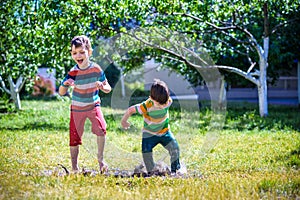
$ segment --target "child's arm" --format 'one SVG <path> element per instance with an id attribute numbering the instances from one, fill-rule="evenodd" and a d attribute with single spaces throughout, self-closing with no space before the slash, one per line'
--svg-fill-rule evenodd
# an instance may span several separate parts
<path id="1" fill-rule="evenodd" d="M 104 72 L 100 66 L 98 64 L 94 63 L 96 68 L 98 68 L 100 70 L 99 79 L 100 80 L 96 81 L 96 87 L 105 93 L 109 93 L 111 91 L 111 87 L 107 80 Z"/>
<path id="2" fill-rule="evenodd" d="M 63 96 L 64 95 L 65 95 L 68 90 L 69 86 L 74 86 L 75 84 L 73 79 L 68 79 L 64 81 L 63 81 L 59 88 L 59 95 Z"/>
<path id="3" fill-rule="evenodd" d="M 59 88 L 59 95 L 62 96 L 66 94 L 68 89 L 67 87 L 61 86 Z"/>
<path id="4" fill-rule="evenodd" d="M 135 113 L 136 113 L 136 111 L 135 106 L 132 106 L 128 108 L 126 112 L 123 116 L 121 122 L 122 127 L 125 129 L 129 128 L 130 127 L 130 123 L 127 121 L 130 116 Z"/>

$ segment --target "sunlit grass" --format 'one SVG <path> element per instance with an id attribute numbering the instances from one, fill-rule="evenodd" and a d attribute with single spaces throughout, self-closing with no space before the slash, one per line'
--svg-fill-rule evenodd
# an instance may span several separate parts
<path id="1" fill-rule="evenodd" d="M 58 176 L 64 170 L 57 164 L 62 164 L 70 170 L 70 160 L 68 142 L 69 101 L 23 101 L 23 110 L 17 114 L 0 114 L 0 199 L 166 199 L 295 199 L 300 197 L 300 156 L 300 135 L 297 124 L 300 117 L 296 109 L 293 113 L 291 108 L 289 115 L 295 117 L 294 123 L 286 119 L 280 119 L 280 115 L 285 117 L 286 112 L 271 110 L 269 119 L 262 120 L 251 108 L 245 108 L 244 113 L 236 107 L 238 114 L 234 115 L 234 111 L 229 109 L 225 125 L 226 129 L 215 133 L 216 138 L 210 144 L 206 137 L 210 133 L 207 129 L 212 116 L 209 109 L 203 109 L 195 112 L 179 113 L 176 109 L 172 111 L 172 130 L 178 141 L 181 149 L 181 159 L 187 167 L 190 178 L 168 178 L 162 177 L 140 178 L 123 178 L 107 177 L 99 175 L 93 176 L 74 175 L 66 176 Z M 142 124 L 140 116 L 133 116 L 130 120 L 132 127 L 127 131 L 122 130 L 120 126 L 120 120 L 124 110 L 113 110 L 107 107 L 102 108 L 108 124 L 107 143 L 105 151 L 105 158 L 109 165 L 111 170 L 120 169 L 131 170 L 142 161 L 141 152 L 141 135 L 140 131 Z M 90 123 L 86 122 L 83 144 L 80 149 L 79 163 L 81 168 L 97 169 L 96 148 L 96 139 L 90 130 Z M 169 163 L 167 152 L 159 146 L 155 148 L 154 158 Z"/>

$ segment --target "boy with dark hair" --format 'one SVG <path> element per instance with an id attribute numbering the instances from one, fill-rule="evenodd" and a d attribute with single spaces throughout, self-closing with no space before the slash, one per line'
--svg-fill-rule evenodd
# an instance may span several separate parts
<path id="1" fill-rule="evenodd" d="M 130 125 L 127 120 L 132 114 L 137 113 L 143 115 L 144 122 L 144 126 L 142 130 L 143 135 L 142 140 L 142 148 L 143 158 L 146 168 L 149 173 L 153 172 L 155 164 L 153 159 L 152 150 L 157 144 L 161 144 L 169 152 L 171 161 L 171 172 L 176 174 L 176 171 L 180 169 L 180 165 L 179 156 L 180 153 L 178 144 L 172 133 L 170 129 L 169 122 L 169 108 L 172 104 L 172 100 L 170 96 L 169 90 L 165 82 L 155 79 L 151 87 L 150 93 L 150 97 L 146 101 L 139 104 L 134 105 L 128 108 L 121 121 L 121 124 L 123 128 L 127 129 Z"/>

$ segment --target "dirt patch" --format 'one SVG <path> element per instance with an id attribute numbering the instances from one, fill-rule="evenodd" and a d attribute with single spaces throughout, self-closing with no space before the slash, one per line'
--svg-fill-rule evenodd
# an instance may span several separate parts
<path id="1" fill-rule="evenodd" d="M 54 169 L 55 170 L 43 170 L 40 175 L 47 176 L 65 176 L 75 174 L 80 174 L 84 176 L 95 176 L 100 175 L 110 177 L 122 178 L 141 177 L 147 178 L 148 177 L 162 177 L 185 178 L 200 178 L 202 177 L 201 173 L 197 172 L 189 173 L 188 174 L 186 169 L 182 169 L 177 172 L 179 173 L 171 173 L 171 171 L 169 167 L 164 163 L 157 163 L 153 171 L 149 173 L 147 173 L 146 169 L 143 163 L 142 163 L 138 165 L 132 170 L 126 170 L 109 168 L 107 171 L 103 172 L 96 170 L 92 169 L 82 168 L 82 170 L 77 172 L 74 172 L 68 169 L 64 165 L 60 164 L 57 165 Z"/>

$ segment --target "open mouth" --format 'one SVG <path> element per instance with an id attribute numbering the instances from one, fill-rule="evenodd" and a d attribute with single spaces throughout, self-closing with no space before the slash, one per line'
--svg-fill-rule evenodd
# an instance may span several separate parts
<path id="1" fill-rule="evenodd" d="M 83 63 L 83 59 L 81 59 L 77 60 L 78 65 L 79 64 L 82 64 Z"/>

